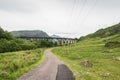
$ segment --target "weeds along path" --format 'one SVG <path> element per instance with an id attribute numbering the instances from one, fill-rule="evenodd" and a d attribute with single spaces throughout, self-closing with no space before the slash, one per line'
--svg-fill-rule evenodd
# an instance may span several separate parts
<path id="1" fill-rule="evenodd" d="M 54 55 L 52 54 L 51 49 L 47 49 L 45 52 L 46 56 L 46 60 L 42 65 L 35 69 L 29 72 L 17 79 L 18 80 L 74 80 L 73 74 L 72 73 L 67 66 Z"/>

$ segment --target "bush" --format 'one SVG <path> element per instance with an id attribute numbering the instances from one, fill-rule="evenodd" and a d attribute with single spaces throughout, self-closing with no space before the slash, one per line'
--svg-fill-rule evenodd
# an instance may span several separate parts
<path id="1" fill-rule="evenodd" d="M 44 40 L 39 40 L 41 41 L 37 41 L 36 40 L 35 45 L 37 45 L 38 48 L 45 47 L 51 47 L 56 46 L 56 43 L 54 43 L 50 41 Z"/>
<path id="2" fill-rule="evenodd" d="M 9 40 L 4 39 L 0 39 L 0 53 L 9 52 L 11 52 L 21 50 L 28 50 L 37 48 L 37 46 L 33 43 L 29 41 L 17 39 Z"/>
<path id="3" fill-rule="evenodd" d="M 10 32 L 4 31 L 0 26 L 0 39 L 5 39 L 10 40 L 14 38 L 12 34 Z"/>
<path id="4" fill-rule="evenodd" d="M 28 50 L 37 48 L 37 47 L 34 43 L 30 42 L 24 42 L 23 44 L 19 44 L 22 50 Z"/>
<path id="5" fill-rule="evenodd" d="M 116 41 L 112 42 L 107 42 L 105 45 L 105 47 L 112 48 L 120 47 L 120 42 Z"/>

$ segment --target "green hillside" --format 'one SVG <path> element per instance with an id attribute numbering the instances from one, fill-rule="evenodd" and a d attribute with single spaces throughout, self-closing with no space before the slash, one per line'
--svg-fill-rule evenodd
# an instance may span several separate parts
<path id="1" fill-rule="evenodd" d="M 111 36 L 115 35 L 120 34 L 120 23 L 115 25 L 114 25 L 110 27 L 104 29 L 100 29 L 95 32 L 96 33 L 89 34 L 86 36 L 81 37 L 80 39 L 89 38 L 101 37 L 102 38 Z"/>
<path id="2" fill-rule="evenodd" d="M 38 30 L 24 30 L 20 31 L 14 31 L 10 32 L 15 36 L 18 37 L 22 37 L 20 36 L 25 37 L 49 37 L 49 35 L 45 32 Z"/>
<path id="3" fill-rule="evenodd" d="M 53 49 L 54 54 L 56 55 L 62 60 L 70 67 L 73 72 L 75 76 L 76 80 L 119 80 L 120 78 L 120 24 L 118 24 L 113 26 L 112 26 L 105 29 L 101 29 L 92 34 L 80 38 L 79 42 L 75 44 L 62 47 L 60 47 Z"/>

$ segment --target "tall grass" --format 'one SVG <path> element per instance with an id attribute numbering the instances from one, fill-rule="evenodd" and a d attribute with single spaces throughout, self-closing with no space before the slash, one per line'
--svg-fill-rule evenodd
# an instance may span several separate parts
<path id="1" fill-rule="evenodd" d="M 42 53 L 44 53 L 44 49 L 37 49 L 35 50 L 20 51 L 18 52 L 11 52 L 2 54 L 1 52 L 0 57 L 0 80 L 15 80 L 20 76 L 25 73 L 34 68 L 43 62 L 43 61 L 45 57 L 46 56 Z"/>
<path id="2" fill-rule="evenodd" d="M 54 53 L 55 54 L 69 66 L 72 70 L 73 71 L 76 78 L 76 80 L 120 80 L 120 48 L 113 48 L 109 49 L 104 47 L 105 43 L 103 42 L 108 38 L 95 38 L 93 39 L 89 39 L 81 41 L 78 43 L 73 45 L 62 47 L 55 48 L 53 51 Z M 82 61 L 86 61 L 86 60 L 91 62 L 93 65 L 93 67 L 87 67 L 87 68 L 82 65 L 81 64 Z"/>

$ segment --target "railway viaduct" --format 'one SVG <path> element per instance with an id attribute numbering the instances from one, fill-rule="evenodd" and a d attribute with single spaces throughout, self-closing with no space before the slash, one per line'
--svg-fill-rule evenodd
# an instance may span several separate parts
<path id="1" fill-rule="evenodd" d="M 36 41 L 45 40 L 50 41 L 54 43 L 57 43 L 57 45 L 65 45 L 75 43 L 77 42 L 77 38 L 61 38 L 47 37 L 16 37 L 19 38 L 24 39 L 32 41 Z"/>

